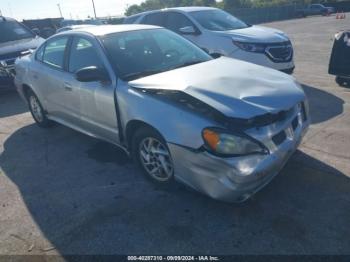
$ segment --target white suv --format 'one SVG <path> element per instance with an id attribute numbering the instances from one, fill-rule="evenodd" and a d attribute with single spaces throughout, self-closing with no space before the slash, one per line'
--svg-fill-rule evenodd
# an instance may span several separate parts
<path id="1" fill-rule="evenodd" d="M 204 7 L 179 7 L 147 12 L 142 13 L 128 17 L 124 21 L 125 25 L 134 23 L 141 24 L 148 24 L 161 26 L 171 30 L 183 36 L 196 44 L 203 49 L 207 50 L 211 54 L 218 54 L 246 61 L 279 70 L 288 73 L 292 73 L 294 69 L 293 54 L 293 48 L 291 42 L 286 34 L 278 30 L 266 27 L 250 25 L 244 22 L 224 11 L 216 8 Z"/>

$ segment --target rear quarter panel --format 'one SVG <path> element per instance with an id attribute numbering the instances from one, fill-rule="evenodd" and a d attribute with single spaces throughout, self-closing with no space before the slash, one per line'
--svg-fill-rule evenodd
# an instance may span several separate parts
<path id="1" fill-rule="evenodd" d="M 28 77 L 30 69 L 30 65 L 32 58 L 31 60 L 32 55 L 28 55 L 28 56 L 17 58 L 15 62 L 15 70 L 16 74 L 14 80 L 15 85 L 18 92 L 24 101 L 27 102 L 24 92 L 24 85 L 27 85 L 32 88 L 30 80 Z"/>

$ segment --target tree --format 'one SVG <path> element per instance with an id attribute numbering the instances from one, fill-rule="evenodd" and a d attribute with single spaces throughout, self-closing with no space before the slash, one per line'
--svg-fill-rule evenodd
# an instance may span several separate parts
<path id="1" fill-rule="evenodd" d="M 235 8 L 242 8 L 251 7 L 252 5 L 252 1 L 255 1 L 253 0 L 223 0 L 223 8 L 227 10 L 231 10 Z"/>
<path id="2" fill-rule="evenodd" d="M 128 16 L 142 12 L 142 10 L 140 6 L 135 4 L 134 5 L 128 6 L 127 10 L 125 11 L 125 15 Z"/>

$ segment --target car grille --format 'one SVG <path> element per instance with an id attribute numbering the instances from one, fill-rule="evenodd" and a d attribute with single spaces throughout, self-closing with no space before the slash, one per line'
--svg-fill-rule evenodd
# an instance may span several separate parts
<path id="1" fill-rule="evenodd" d="M 272 139 L 275 145 L 278 146 L 282 144 L 286 139 L 287 137 L 285 132 L 284 130 L 274 136 L 273 137 Z"/>
<path id="2" fill-rule="evenodd" d="M 299 124 L 297 116 L 292 122 L 292 127 L 294 131 L 296 130 Z"/>
<path id="3" fill-rule="evenodd" d="M 11 58 L 13 59 L 1 60 L 1 64 L 4 68 L 8 69 L 12 69 L 14 66 L 16 58 Z"/>
<path id="4" fill-rule="evenodd" d="M 282 144 L 287 138 L 287 135 L 285 130 L 282 130 L 282 131 L 272 137 L 272 140 L 276 146 L 278 146 Z M 299 123 L 298 116 L 294 118 L 291 124 L 293 131 L 296 131 L 297 127 L 298 129 Z"/>
<path id="5" fill-rule="evenodd" d="M 13 53 L 8 53 L 1 55 L 0 56 L 0 70 L 1 76 L 10 77 L 15 74 L 14 68 L 15 64 L 15 60 L 19 57 L 30 52 L 27 50 L 21 50 L 23 51 L 11 52 Z"/>
<path id="6" fill-rule="evenodd" d="M 292 46 L 290 42 L 284 42 L 286 43 L 270 45 L 267 47 L 265 52 L 270 59 L 275 62 L 288 62 L 292 60 L 293 56 L 293 50 Z"/>

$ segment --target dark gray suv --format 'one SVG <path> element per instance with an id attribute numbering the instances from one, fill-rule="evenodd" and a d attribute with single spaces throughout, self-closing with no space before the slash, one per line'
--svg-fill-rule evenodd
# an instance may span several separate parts
<path id="1" fill-rule="evenodd" d="M 43 39 L 37 36 L 29 29 L 22 24 L 13 19 L 0 16 L 0 91 L 6 89 L 11 89 L 13 86 L 14 62 L 19 57 L 29 53 L 31 49 L 36 49 L 43 41 Z"/>

